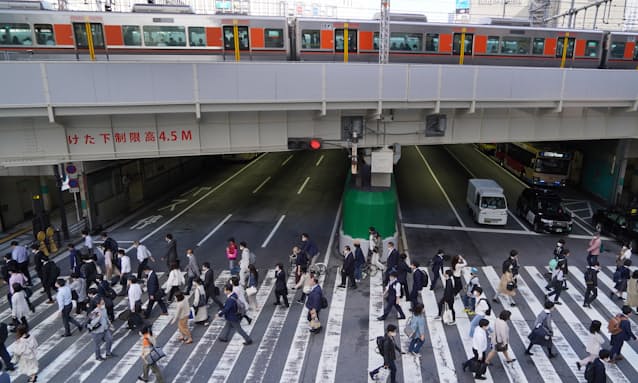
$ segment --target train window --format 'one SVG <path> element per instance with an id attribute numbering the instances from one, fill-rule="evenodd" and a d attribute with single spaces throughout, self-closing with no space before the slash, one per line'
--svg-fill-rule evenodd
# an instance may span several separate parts
<path id="1" fill-rule="evenodd" d="M 573 56 L 574 51 L 575 39 L 573 38 L 567 38 L 568 42 L 566 52 L 566 58 L 572 58 Z M 556 57 L 562 57 L 563 53 L 563 49 L 565 37 L 559 37 L 557 40 L 556 53 Z"/>
<path id="2" fill-rule="evenodd" d="M 542 55 L 544 52 L 544 47 L 545 39 L 543 38 L 534 38 L 533 41 L 532 50 L 532 54 L 535 55 Z"/>
<path id="3" fill-rule="evenodd" d="M 122 28 L 124 44 L 126 46 L 142 46 L 141 40 L 142 40 L 141 36 L 140 27 L 138 26 L 131 26 L 124 25 Z"/>
<path id="4" fill-rule="evenodd" d="M 416 33 L 411 33 L 395 32 L 390 34 L 390 50 L 407 51 L 422 51 L 422 34 Z"/>
<path id="5" fill-rule="evenodd" d="M 357 29 L 348 29 L 348 52 L 357 52 Z M 335 29 L 335 51 L 342 52 L 344 51 L 344 29 Z"/>
<path id="6" fill-rule="evenodd" d="M 373 49 L 375 50 L 379 50 L 379 32 L 374 32 L 373 37 Z"/>
<path id="7" fill-rule="evenodd" d="M 76 44 L 77 48 L 88 48 L 88 43 L 86 27 L 86 23 L 74 23 L 73 25 Z M 104 38 L 102 29 L 102 25 L 98 23 L 90 23 L 90 27 L 93 46 L 96 48 L 104 48 Z"/>
<path id="8" fill-rule="evenodd" d="M 439 50 L 439 34 L 437 33 L 428 33 L 426 34 L 425 43 L 425 51 L 430 52 L 438 52 Z"/>
<path id="9" fill-rule="evenodd" d="M 472 55 L 472 50 L 473 34 L 469 33 L 465 33 L 464 50 L 464 54 Z M 454 33 L 453 38 L 453 54 L 459 55 L 461 50 L 460 46 L 461 44 L 461 33 Z"/>
<path id="10" fill-rule="evenodd" d="M 0 24 L 0 45 L 33 45 L 31 30 L 29 24 L 8 23 Z"/>
<path id="11" fill-rule="evenodd" d="M 525 37 L 505 36 L 501 42 L 501 48 L 500 52 L 503 54 L 529 54 L 530 49 L 529 48 L 530 43 L 530 39 Z"/>
<path id="12" fill-rule="evenodd" d="M 320 30 L 302 30 L 301 35 L 302 45 L 302 49 L 320 49 Z"/>
<path id="13" fill-rule="evenodd" d="M 634 53 L 633 58 L 634 60 L 638 60 L 638 41 L 636 41 L 636 44 L 634 48 Z"/>
<path id="14" fill-rule="evenodd" d="M 266 28 L 264 33 L 265 39 L 265 48 L 284 48 L 284 33 L 283 29 L 272 29 Z"/>
<path id="15" fill-rule="evenodd" d="M 144 42 L 146 46 L 186 46 L 186 38 L 185 27 L 179 26 L 143 26 Z"/>
<path id="16" fill-rule="evenodd" d="M 625 42 L 617 41 L 611 43 L 610 56 L 613 58 L 623 58 L 624 56 L 625 46 Z"/>
<path id="17" fill-rule="evenodd" d="M 488 36 L 486 46 L 486 52 L 492 54 L 496 54 L 498 53 L 499 41 L 500 38 L 497 36 Z"/>
<path id="18" fill-rule="evenodd" d="M 39 45 L 55 45 L 54 32 L 51 24 L 35 24 L 34 26 L 36 42 Z"/>
<path id="19" fill-rule="evenodd" d="M 224 42 L 224 48 L 227 50 L 234 50 L 234 26 L 223 26 Z M 249 50 L 248 27 L 246 26 L 238 26 L 238 44 L 240 50 Z"/>
<path id="20" fill-rule="evenodd" d="M 188 28 L 189 34 L 189 42 L 190 46 L 206 46 L 206 39 L 205 28 L 203 27 L 190 27 Z"/>
<path id="21" fill-rule="evenodd" d="M 586 43 L 585 56 L 588 57 L 597 57 L 599 49 L 598 50 L 599 42 L 600 41 L 594 40 L 588 40 Z"/>

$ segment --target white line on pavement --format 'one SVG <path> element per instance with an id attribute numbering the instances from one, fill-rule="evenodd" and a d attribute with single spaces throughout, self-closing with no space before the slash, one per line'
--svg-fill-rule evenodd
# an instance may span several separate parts
<path id="1" fill-rule="evenodd" d="M 324 157 L 323 153 L 318 160 L 315 165 L 317 168 L 320 165 L 324 158 Z"/>
<path id="2" fill-rule="evenodd" d="M 262 244 L 261 247 L 262 248 L 268 247 L 267 246 L 268 244 L 285 218 L 286 216 L 287 215 L 282 215 L 279 219 L 276 224 L 273 228 L 271 232 Z"/>
<path id="3" fill-rule="evenodd" d="M 226 223 L 232 216 L 232 214 L 228 214 L 219 224 L 215 226 L 215 228 L 201 240 L 197 243 L 197 247 L 201 246 L 205 241 L 206 241 Z"/>
<path id="4" fill-rule="evenodd" d="M 281 164 L 282 167 L 286 165 L 289 160 L 294 156 L 294 152 L 293 154 L 290 154 Z"/>
<path id="5" fill-rule="evenodd" d="M 402 331 L 397 331 L 398 336 L 400 337 L 399 341 L 401 342 L 401 348 L 404 353 L 402 355 L 402 367 L 404 379 L 403 380 L 404 383 L 422 383 L 423 381 L 421 370 L 421 353 L 416 356 L 408 353 L 409 346 L 412 340 L 406 336 Z M 406 316 L 411 316 L 409 311 L 410 305 L 406 296 L 406 300 L 401 300 L 400 305 Z M 398 329 L 405 329 L 407 322 L 407 318 L 406 319 L 398 320 Z"/>
<path id="6" fill-rule="evenodd" d="M 443 225 L 435 225 L 421 224 L 405 223 L 404 226 L 408 228 L 419 229 L 446 230 L 452 231 L 475 232 L 503 234 L 530 235 L 531 236 L 539 236 L 544 234 L 529 231 L 502 229 L 496 229 L 472 227 L 449 226 Z M 589 240 L 592 236 L 574 234 L 570 234 L 566 237 L 577 239 L 584 239 Z M 610 238 L 604 237 L 600 238 L 604 240 L 611 240 Z"/>
<path id="7" fill-rule="evenodd" d="M 252 194 L 256 194 L 271 178 L 271 176 L 269 176 L 252 191 Z"/>
<path id="8" fill-rule="evenodd" d="M 384 361 L 383 356 L 377 352 L 376 337 L 385 335 L 384 321 L 377 320 L 383 313 L 384 300 L 383 296 L 382 275 L 382 271 L 377 271 L 376 274 L 369 277 L 370 291 L 369 306 L 368 339 L 368 371 L 371 371 L 379 367 L 383 367 Z"/>
<path id="9" fill-rule="evenodd" d="M 298 195 L 302 193 L 304 188 L 305 188 L 306 184 L 309 182 L 310 178 L 309 176 L 308 176 L 300 187 L 297 192 Z"/>
<path id="10" fill-rule="evenodd" d="M 438 186 L 447 201 L 449 205 L 456 217 L 461 226 L 465 228 L 465 225 L 457 211 L 451 201 L 435 174 L 427 161 L 418 146 L 415 146 L 415 148 L 422 159 L 425 165 L 432 177 L 435 182 Z"/>
<path id="11" fill-rule="evenodd" d="M 344 312 L 347 294 L 347 285 L 343 288 L 338 287 L 337 281 L 335 281 L 331 302 L 329 316 L 326 322 L 324 340 L 316 375 L 315 382 L 334 382 L 336 377 L 336 372 L 340 346 Z"/>

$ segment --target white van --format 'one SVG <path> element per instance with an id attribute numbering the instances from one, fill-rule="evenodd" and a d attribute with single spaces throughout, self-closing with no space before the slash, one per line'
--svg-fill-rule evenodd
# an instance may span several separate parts
<path id="1" fill-rule="evenodd" d="M 469 179 L 466 200 L 470 214 L 475 221 L 480 224 L 503 225 L 507 224 L 507 202 L 501 186 L 493 180 L 489 179 Z"/>

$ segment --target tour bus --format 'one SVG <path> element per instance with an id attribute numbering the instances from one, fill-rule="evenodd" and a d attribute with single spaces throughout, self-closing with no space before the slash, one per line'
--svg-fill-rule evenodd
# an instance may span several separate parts
<path id="1" fill-rule="evenodd" d="M 569 175 L 570 165 L 572 158 L 571 154 L 552 145 L 541 143 L 506 143 L 497 145 L 495 155 L 500 164 L 518 176 L 529 184 L 542 187 L 544 186 L 565 187 Z"/>

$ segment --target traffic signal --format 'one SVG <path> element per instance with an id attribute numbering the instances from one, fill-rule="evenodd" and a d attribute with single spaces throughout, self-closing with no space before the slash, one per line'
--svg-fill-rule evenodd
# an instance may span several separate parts
<path id="1" fill-rule="evenodd" d="M 317 150 L 321 149 L 322 145 L 322 140 L 318 138 L 288 138 L 288 150 Z"/>

